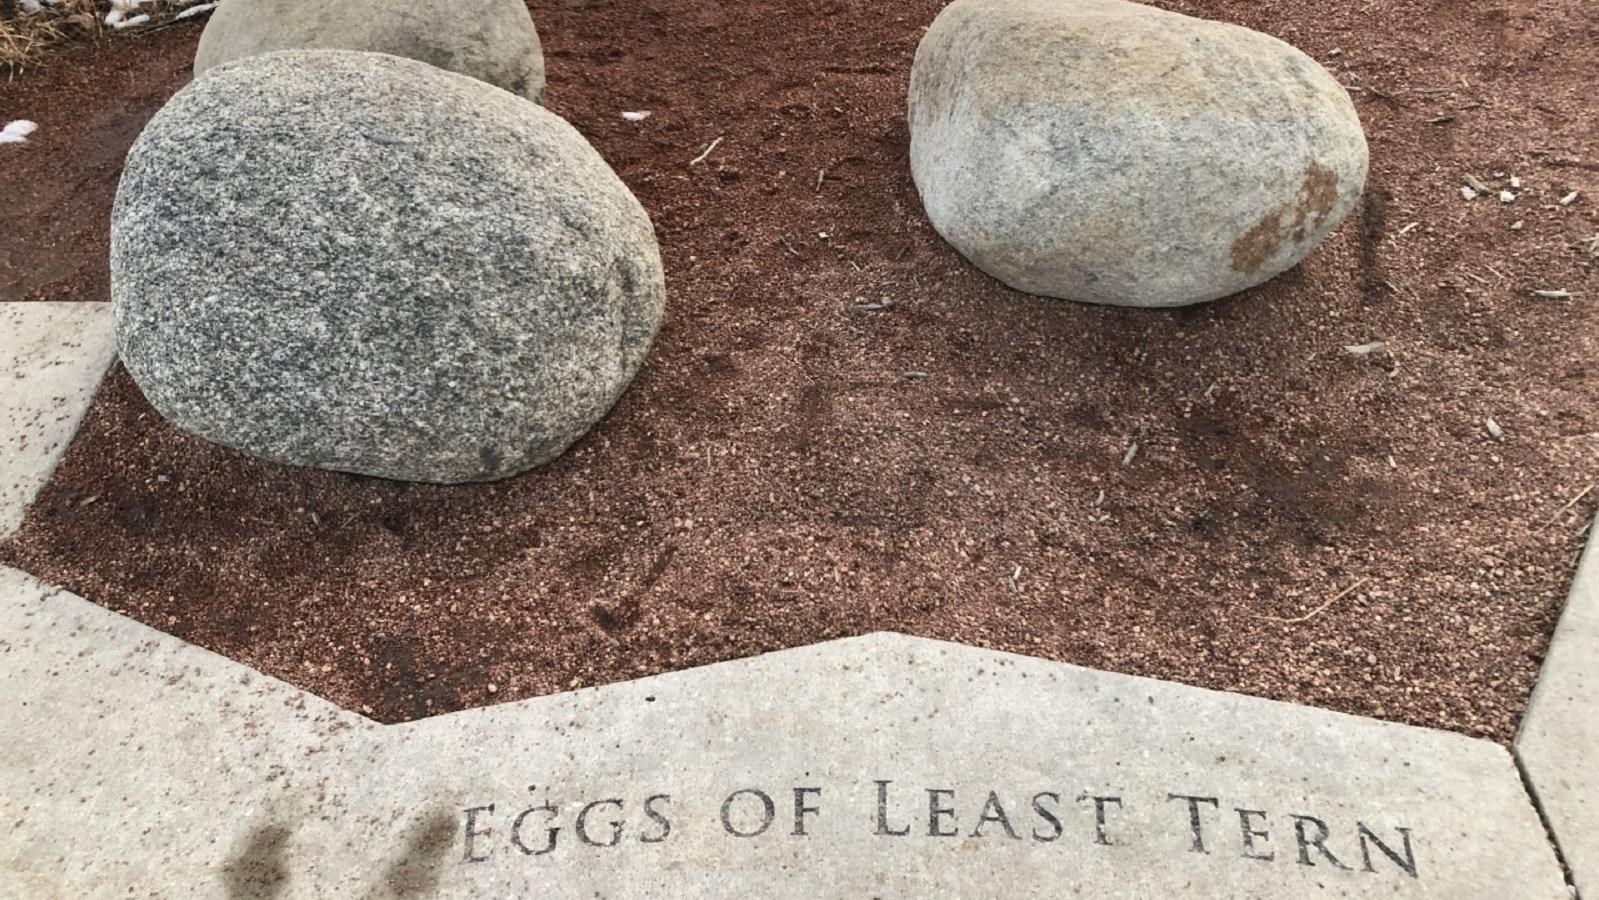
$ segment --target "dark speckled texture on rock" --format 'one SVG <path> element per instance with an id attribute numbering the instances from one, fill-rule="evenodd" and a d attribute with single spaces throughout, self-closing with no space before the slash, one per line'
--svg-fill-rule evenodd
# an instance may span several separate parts
<path id="1" fill-rule="evenodd" d="M 415 61 L 380 54 L 318 50 L 266 54 L 217 67 L 187 87 L 156 115 L 130 152 L 112 216 L 112 296 L 123 362 L 152 403 L 168 418 L 201 437 L 271 460 L 404 480 L 459 482 L 504 478 L 555 458 L 607 413 L 641 365 L 663 315 L 664 281 L 652 224 L 631 192 L 576 130 L 539 106 L 483 83 Z"/>
<path id="2" fill-rule="evenodd" d="M 1356 206 L 1368 173 L 1368 150 L 1361 123 L 1345 88 L 1314 60 L 1280 40 L 1236 25 L 1202 20 L 1123 0 L 955 0 L 937 18 L 916 51 L 909 94 L 912 172 L 930 220 L 940 234 L 978 267 L 1016 290 L 1077 301 L 1141 307 L 1172 307 L 1212 300 L 1260 284 L 1303 260 Z"/>
<path id="3" fill-rule="evenodd" d="M 310 49 L 339 49 L 378 52 L 411 58 L 478 79 L 541 103 L 546 83 L 541 41 L 526 4 L 520 0 L 227 0 L 212 14 L 197 48 L 195 70 L 198 75 L 215 66 L 251 55 L 283 50 Z"/>

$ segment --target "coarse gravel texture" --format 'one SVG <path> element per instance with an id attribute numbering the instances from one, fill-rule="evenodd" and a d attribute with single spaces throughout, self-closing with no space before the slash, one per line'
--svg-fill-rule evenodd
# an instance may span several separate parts
<path id="1" fill-rule="evenodd" d="M 111 377 L 53 483 L 0 557 L 83 595 L 384 720 L 408 719 L 885 628 L 1509 740 L 1538 671 L 1596 495 L 1569 502 L 1596 479 L 1596 262 L 1585 241 L 1599 233 L 1592 97 L 1599 29 L 1584 0 L 1477 5 L 1438 0 L 1282 4 L 1189 0 L 1162 6 L 1257 28 L 1303 48 L 1350 87 L 1372 143 L 1373 174 L 1363 206 L 1303 265 L 1247 294 L 1196 309 L 1156 312 L 1071 305 L 1010 292 L 965 263 L 928 225 L 908 176 L 905 93 L 911 56 L 939 1 L 551 3 L 532 6 L 547 48 L 550 109 L 573 120 L 640 197 L 659 228 L 670 290 L 666 322 L 649 365 L 612 415 L 561 460 L 522 479 L 471 488 L 419 487 L 267 465 L 187 437 L 160 421 L 121 372 Z M 131 141 L 139 117 L 184 80 L 195 29 L 77 51 L 0 90 L 4 108 L 42 124 L 32 143 L 1 149 L 0 193 L 13 199 L 0 232 L 0 297 L 100 299 L 115 148 Z M 1498 192 L 1520 178 L 1514 203 L 1461 199 L 1468 173 Z M 1535 299 L 1536 289 L 1571 290 L 1572 302 Z M 1379 341 L 1389 349 L 1357 356 L 1341 348 Z"/>

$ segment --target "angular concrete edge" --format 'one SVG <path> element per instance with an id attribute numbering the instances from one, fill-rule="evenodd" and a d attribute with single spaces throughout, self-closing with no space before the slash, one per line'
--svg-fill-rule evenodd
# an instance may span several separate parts
<path id="1" fill-rule="evenodd" d="M 12 533 L 21 523 L 25 510 L 48 479 L 79 426 L 97 388 L 116 356 L 114 326 L 109 303 L 35 303 L 7 302 L 0 305 L 0 423 L 0 540 Z"/>
<path id="2" fill-rule="evenodd" d="M 1513 748 L 1581 897 L 1599 899 L 1599 534 L 1592 534 Z"/>
<path id="3" fill-rule="evenodd" d="M 0 569 L 0 668 L 12 699 L 1 707 L 0 896 L 65 897 L 760 896 L 1030 896 L 1353 897 L 1566 900 L 1566 882 L 1505 748 L 1455 734 L 883 632 L 597 688 L 381 728 L 293 688 L 13 571 Z M 764 799 L 778 804 L 778 825 L 761 824 Z M 950 812 L 930 822 L 931 789 Z"/>
<path id="4" fill-rule="evenodd" d="M 222 859 L 204 851 L 216 843 L 219 824 L 262 802 L 311 808 L 315 787 L 304 776 L 322 756 L 333 755 L 348 737 L 375 726 L 370 721 L 217 655 L 48 586 L 15 569 L 0 566 L 0 679 L 7 687 L 0 709 L 0 897 L 110 897 L 112 884 L 148 892 L 166 879 L 212 881 Z"/>

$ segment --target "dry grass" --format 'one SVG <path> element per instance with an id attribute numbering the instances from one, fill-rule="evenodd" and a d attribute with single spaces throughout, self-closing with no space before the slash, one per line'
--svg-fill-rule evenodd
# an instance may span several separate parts
<path id="1" fill-rule="evenodd" d="M 50 48 L 69 42 L 97 38 L 112 30 L 104 24 L 104 18 L 111 8 L 111 0 L 62 0 L 38 13 L 22 13 L 20 0 L 0 0 L 0 76 L 10 79 L 37 63 Z M 140 6 L 138 12 L 151 14 L 153 23 L 163 22 L 172 14 L 192 4 L 197 0 L 157 0 Z M 127 29 L 127 33 L 136 34 L 155 25 Z"/>
<path id="2" fill-rule="evenodd" d="M 11 8 L 17 4 L 0 1 L 0 71 L 12 78 L 37 61 L 49 47 L 71 40 L 96 37 L 103 31 L 102 18 L 109 4 L 96 0 L 68 0 L 41 13 L 31 14 Z"/>

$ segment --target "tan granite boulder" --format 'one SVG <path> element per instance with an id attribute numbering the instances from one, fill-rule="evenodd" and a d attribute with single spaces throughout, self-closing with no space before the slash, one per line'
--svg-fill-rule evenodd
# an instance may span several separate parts
<path id="1" fill-rule="evenodd" d="M 934 22 L 917 51 L 909 96 L 912 172 L 930 219 L 938 232 L 981 269 L 1020 291 L 1073 300 L 1126 306 L 1170 307 L 1212 300 L 1261 283 L 1302 261 L 1357 203 L 1367 175 L 1369 150 L 1348 92 L 1316 61 L 1275 38 L 1234 25 L 1197 19 L 1121 0 L 955 0 Z"/>

